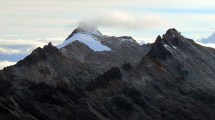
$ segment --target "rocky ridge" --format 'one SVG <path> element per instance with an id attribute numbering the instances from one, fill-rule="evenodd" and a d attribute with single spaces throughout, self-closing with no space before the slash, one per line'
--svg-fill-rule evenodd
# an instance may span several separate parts
<path id="1" fill-rule="evenodd" d="M 131 37 L 126 36 L 120 37 L 112 37 L 103 35 L 97 30 L 98 34 L 94 34 L 95 29 L 86 30 L 81 27 L 77 28 L 67 39 L 71 38 L 74 34 L 78 33 L 91 34 L 100 42 L 104 45 L 109 47 L 112 51 L 95 51 L 83 43 L 77 40 L 62 48 L 58 49 L 50 43 L 42 48 L 37 48 L 28 56 L 13 66 L 7 67 L 0 71 L 0 119 L 33 120 L 69 120 L 73 119 L 78 120 L 153 120 L 157 119 L 184 120 L 215 120 L 215 49 L 204 47 L 197 44 L 192 40 L 184 37 L 175 29 L 169 29 L 162 37 L 158 36 L 154 43 L 150 45 L 140 45 Z"/>

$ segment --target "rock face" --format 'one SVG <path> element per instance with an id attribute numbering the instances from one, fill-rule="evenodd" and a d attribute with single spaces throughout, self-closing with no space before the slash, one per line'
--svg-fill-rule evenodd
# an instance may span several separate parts
<path id="1" fill-rule="evenodd" d="M 192 40 L 184 37 L 175 29 L 169 29 L 162 37 L 158 36 L 155 42 L 150 45 L 140 45 L 131 37 L 126 36 L 120 37 L 111 37 L 103 35 L 94 28 L 85 30 L 81 27 L 77 28 L 68 38 L 77 33 L 90 34 L 103 44 L 111 48 L 111 51 L 94 51 L 88 46 L 77 40 L 60 49 L 57 48 L 50 43 L 42 48 L 37 48 L 28 56 L 13 66 L 7 67 L 0 71 L 0 119 L 3 120 L 83 120 L 155 120 L 159 119 L 168 120 L 215 120 L 215 50 L 198 45 Z"/>

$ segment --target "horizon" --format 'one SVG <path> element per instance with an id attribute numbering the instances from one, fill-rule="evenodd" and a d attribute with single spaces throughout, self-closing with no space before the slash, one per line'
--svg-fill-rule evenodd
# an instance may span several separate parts
<path id="1" fill-rule="evenodd" d="M 37 47 L 41 47 L 51 41 L 55 45 L 62 43 L 73 30 L 77 27 L 79 23 L 83 22 L 97 26 L 100 32 L 105 35 L 116 36 L 131 36 L 140 43 L 143 42 L 152 44 L 158 35 L 162 35 L 170 28 L 176 28 L 184 36 L 192 39 L 202 45 L 214 47 L 215 41 L 206 42 L 202 43 L 201 38 L 207 38 L 215 32 L 215 27 L 212 25 L 215 24 L 215 18 L 214 14 L 215 10 L 215 1 L 209 0 L 186 0 L 146 1 L 136 0 L 132 1 L 126 0 L 123 1 L 117 0 L 106 1 L 102 0 L 81 0 L 77 1 L 71 0 L 40 0 L 36 1 L 30 0 L 25 0 L 15 1 L 17 0 L 5 1 L 1 0 L 0 9 L 1 7 L 0 16 L 1 16 L 0 23 L 0 65 L 0 69 L 5 66 L 13 64 L 22 59 L 29 54 Z"/>

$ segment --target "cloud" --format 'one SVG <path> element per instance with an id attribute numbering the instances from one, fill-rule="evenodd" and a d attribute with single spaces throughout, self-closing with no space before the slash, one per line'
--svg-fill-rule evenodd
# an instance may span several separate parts
<path id="1" fill-rule="evenodd" d="M 16 64 L 16 62 L 13 62 L 5 60 L 4 61 L 0 61 L 0 70 L 4 68 L 5 67 Z"/>
<path id="2" fill-rule="evenodd" d="M 44 41 L 39 42 L 41 41 L 33 40 L 24 40 L 20 39 L 14 40 L 4 40 L 0 39 L 0 55 L 16 55 L 20 54 L 21 55 L 28 54 L 34 49 L 37 47 L 41 47 L 46 44 L 45 43 Z"/>
<path id="3" fill-rule="evenodd" d="M 23 52 L 21 50 L 17 49 L 8 48 L 0 47 L 0 54 L 23 54 Z"/>
<path id="4" fill-rule="evenodd" d="M 31 0 L 23 0 L 19 1 L 15 0 L 5 1 L 1 0 L 0 9 L 1 7 L 0 16 L 1 16 L 0 23 L 0 28 L 1 34 L 14 34 L 29 35 L 27 36 L 12 36 L 14 35 L 0 37 L 3 38 L 7 38 L 11 37 L 17 39 L 17 38 L 28 39 L 28 38 L 33 39 L 40 37 L 65 37 L 73 30 L 65 28 L 73 23 L 73 27 L 75 27 L 77 23 L 87 19 L 102 26 L 112 28 L 112 29 L 119 28 L 123 30 L 138 29 L 143 28 L 156 30 L 163 31 L 163 27 L 160 26 L 166 26 L 167 23 L 170 27 L 180 26 L 185 30 L 192 28 L 196 29 L 197 28 L 208 29 L 209 25 L 205 25 L 206 23 L 213 24 L 214 20 L 207 16 L 204 15 L 210 12 L 210 16 L 213 16 L 215 1 L 211 0 L 167 0 L 163 1 L 151 0 L 150 1 L 144 0 L 112 0 L 108 1 L 102 0 L 52 0 L 52 2 L 49 0 L 39 0 L 35 1 Z M 187 17 L 194 13 L 197 14 L 201 13 L 200 17 L 188 19 L 190 18 Z M 192 33 L 188 33 L 193 36 L 197 35 L 201 37 L 203 35 L 198 35 L 199 33 L 203 34 L 207 32 L 203 31 L 198 33 L 195 31 Z M 173 22 L 175 26 L 169 25 L 169 21 Z M 154 35 L 147 36 L 145 37 L 152 39 Z M 112 11 L 122 11 L 125 13 L 115 12 Z M 93 16 L 100 16 L 95 18 L 90 18 Z M 205 22 L 206 19 L 210 22 Z M 140 32 L 147 32 L 147 30 Z M 183 14 L 180 17 L 179 14 Z M 122 18 L 126 18 L 123 21 Z"/>
<path id="5" fill-rule="evenodd" d="M 38 47 L 42 47 L 50 42 L 52 42 L 52 44 L 56 46 L 63 42 L 65 38 L 38 38 L 40 39 L 30 40 L 17 39 L 11 40 L 6 40 L 0 39 L 0 57 L 1 55 L 0 62 L 0 69 L 9 65 L 15 64 L 14 60 L 15 61 L 19 61 L 18 60 L 22 59 L 29 54 L 35 49 Z"/>
<path id="6" fill-rule="evenodd" d="M 50 42 L 52 42 L 52 44 L 56 46 L 63 42 L 64 40 L 64 38 L 43 38 L 45 39 L 39 38 L 41 39 L 31 40 L 25 40 L 21 39 L 11 40 L 6 40 L 0 39 L 0 56 L 4 58 L 0 58 L 0 60 L 7 58 L 14 58 L 9 60 L 18 60 L 12 56 L 18 56 L 19 59 L 21 55 L 22 57 L 29 54 L 35 49 L 38 47 L 42 47 Z"/>
<path id="7" fill-rule="evenodd" d="M 65 38 L 57 37 L 55 38 L 44 38 L 28 39 L 14 39 L 12 40 L 0 39 L 0 47 L 9 46 L 30 46 L 41 47 L 45 45 L 46 44 L 48 44 L 48 42 L 52 42 L 54 45 L 58 45 L 59 43 L 64 41 Z"/>
<path id="8" fill-rule="evenodd" d="M 206 43 L 196 42 L 199 44 L 203 46 L 210 47 L 215 49 L 215 43 Z"/>
<path id="9" fill-rule="evenodd" d="M 129 13 L 123 12 L 111 12 L 113 13 L 105 14 L 101 15 L 95 18 L 93 18 L 87 21 L 87 22 L 91 24 L 95 24 L 96 26 L 107 27 L 116 28 L 132 30 L 141 29 L 145 28 L 150 29 L 154 28 L 159 27 L 163 24 L 165 23 L 162 17 L 153 15 L 148 15 L 140 16 Z"/>

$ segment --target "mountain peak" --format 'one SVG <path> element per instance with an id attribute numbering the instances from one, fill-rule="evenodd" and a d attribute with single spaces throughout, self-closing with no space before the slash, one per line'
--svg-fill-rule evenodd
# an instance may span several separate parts
<path id="1" fill-rule="evenodd" d="M 166 33 L 166 34 L 170 34 L 168 35 L 173 34 L 179 34 L 179 33 L 175 28 L 171 28 L 167 30 Z"/>
<path id="2" fill-rule="evenodd" d="M 80 23 L 77 28 L 73 30 L 73 31 L 66 39 L 66 40 L 72 37 L 74 34 L 79 33 L 90 34 L 99 36 L 103 34 L 97 29 L 98 28 L 94 25 L 85 23 Z"/>
<path id="3" fill-rule="evenodd" d="M 181 35 L 182 34 L 175 29 L 176 28 L 171 28 L 170 30 L 169 28 L 163 36 L 163 38 L 170 39 L 175 39 L 176 37 L 180 37 Z"/>
<path id="4" fill-rule="evenodd" d="M 200 39 L 201 42 L 204 43 L 215 43 L 215 32 L 213 33 L 209 36 L 210 37 Z"/>
<path id="5" fill-rule="evenodd" d="M 158 35 L 155 41 L 155 43 L 161 42 L 162 41 L 162 37 L 159 35 Z"/>
<path id="6" fill-rule="evenodd" d="M 100 36 L 98 35 L 102 35 L 100 31 L 96 29 L 98 28 L 94 25 L 85 23 L 80 23 L 76 29 L 74 30 L 73 31 L 68 37 L 66 40 L 73 36 L 74 34 L 79 33 L 90 34 Z"/>
<path id="7" fill-rule="evenodd" d="M 178 46 L 180 42 L 180 41 L 184 41 L 181 39 L 181 33 L 176 30 L 175 28 L 170 28 L 172 29 L 168 29 L 164 35 L 161 37 L 159 34 L 155 41 L 153 45 L 151 51 L 150 49 L 149 55 L 152 57 L 157 57 L 161 60 L 165 60 L 167 57 L 171 57 L 173 52 L 175 52 L 176 46 L 178 47 Z"/>
<path id="8" fill-rule="evenodd" d="M 170 41 L 169 42 L 173 40 L 174 40 L 182 34 L 175 29 L 176 28 L 170 28 L 172 29 L 168 29 L 164 35 L 161 37 L 159 34 L 155 41 L 155 43 L 158 43 L 163 41 L 164 42 Z"/>

